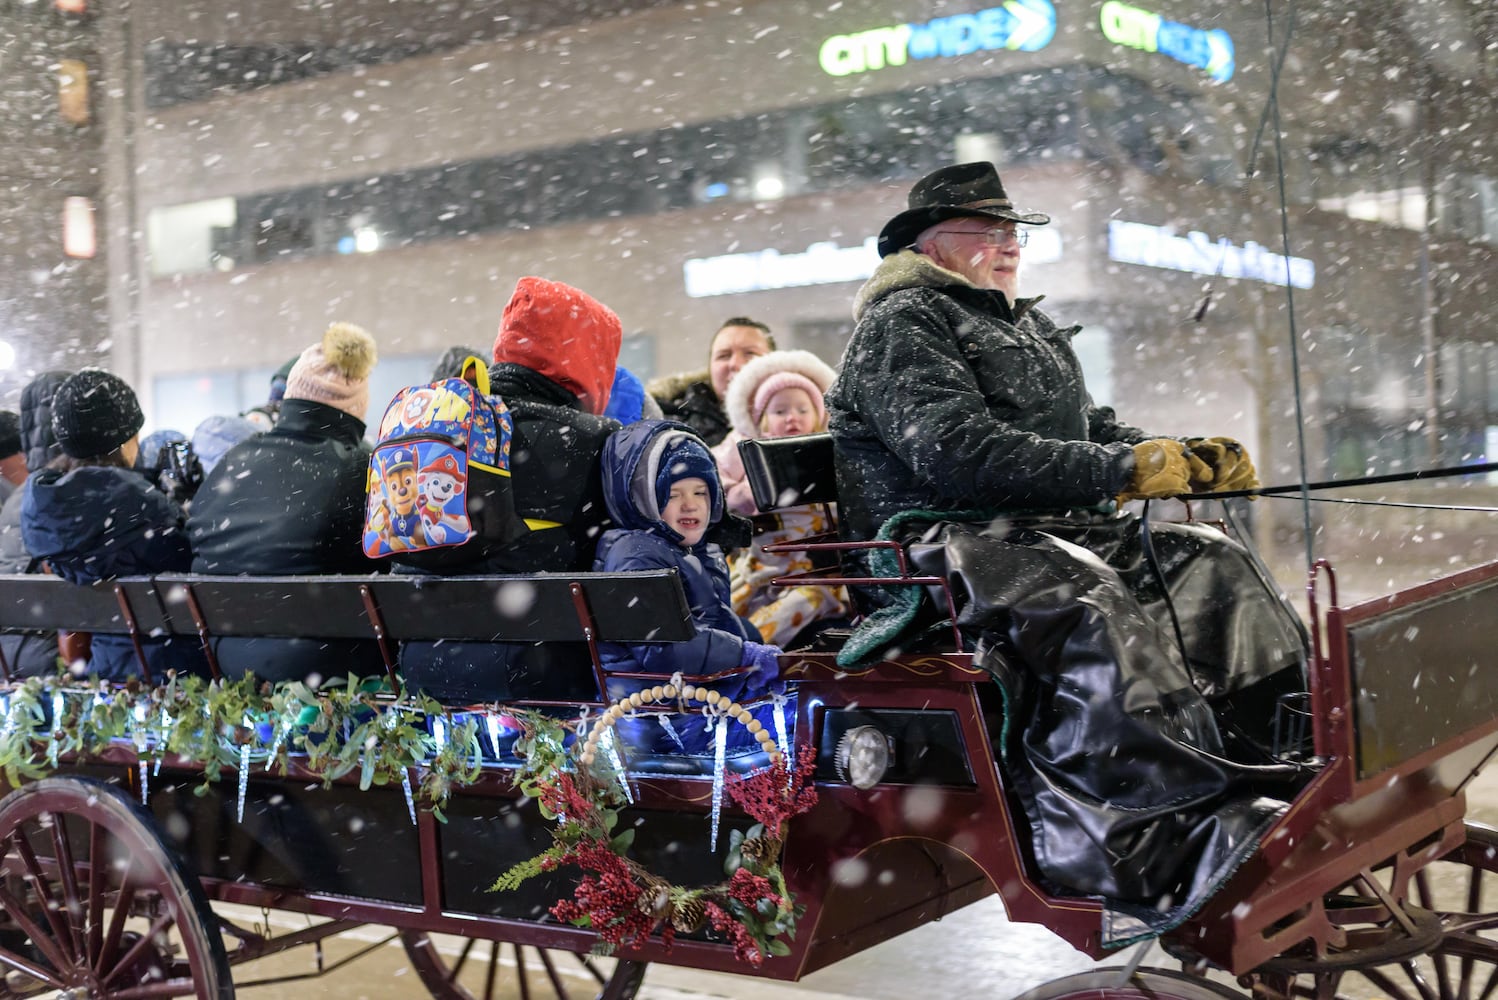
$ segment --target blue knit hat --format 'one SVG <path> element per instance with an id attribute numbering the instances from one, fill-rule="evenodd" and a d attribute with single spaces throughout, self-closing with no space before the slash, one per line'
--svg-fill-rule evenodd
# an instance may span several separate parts
<path id="1" fill-rule="evenodd" d="M 645 395 L 645 390 L 641 380 L 625 367 L 616 368 L 608 403 L 603 414 L 617 420 L 624 424 L 632 423 L 642 418 Z"/>
<path id="2" fill-rule="evenodd" d="M 678 432 L 671 435 L 660 455 L 656 480 L 656 497 L 658 509 L 664 511 L 668 503 L 672 485 L 682 479 L 698 477 L 707 483 L 711 510 L 710 523 L 715 523 L 721 518 L 722 510 L 721 488 L 716 462 L 705 444 L 693 434 Z"/>

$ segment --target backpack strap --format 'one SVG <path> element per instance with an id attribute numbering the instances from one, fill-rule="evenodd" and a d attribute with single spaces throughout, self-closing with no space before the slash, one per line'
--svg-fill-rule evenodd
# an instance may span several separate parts
<path id="1" fill-rule="evenodd" d="M 469 355 L 464 359 L 458 376 L 474 387 L 479 394 L 486 396 L 491 395 L 488 366 L 482 359 L 474 355 Z"/>

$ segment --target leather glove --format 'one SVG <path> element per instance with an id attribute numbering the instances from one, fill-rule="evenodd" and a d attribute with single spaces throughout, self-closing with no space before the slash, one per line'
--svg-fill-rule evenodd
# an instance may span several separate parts
<path id="1" fill-rule="evenodd" d="M 1232 491 L 1257 488 L 1260 484 L 1253 464 L 1244 446 L 1233 438 L 1219 436 L 1208 438 L 1188 438 L 1185 443 L 1189 453 L 1210 469 L 1210 475 L 1198 477 L 1193 470 L 1193 488 L 1198 492 Z"/>
<path id="2" fill-rule="evenodd" d="M 782 649 L 776 646 L 746 640 L 743 644 L 742 665 L 755 667 L 757 672 L 750 679 L 768 686 L 778 678 L 780 669 L 778 659 Z"/>
<path id="3" fill-rule="evenodd" d="M 1129 483 L 1117 498 L 1120 502 L 1136 499 L 1165 498 L 1190 493 L 1191 468 L 1184 445 L 1175 439 L 1157 438 L 1133 445 L 1135 466 Z"/>

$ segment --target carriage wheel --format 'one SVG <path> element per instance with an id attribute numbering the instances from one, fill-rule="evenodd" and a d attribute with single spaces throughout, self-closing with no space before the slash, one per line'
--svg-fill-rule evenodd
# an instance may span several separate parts
<path id="1" fill-rule="evenodd" d="M 1273 976 L 1264 977 L 1269 993 L 1323 1000 L 1337 1000 L 1374 995 L 1394 1000 L 1482 1000 L 1497 995 L 1498 987 L 1498 831 L 1468 824 L 1464 845 L 1410 878 L 1408 905 L 1439 917 L 1441 934 L 1424 954 L 1393 960 L 1370 959 L 1365 963 L 1310 971 L 1300 970 L 1276 982 Z"/>
<path id="2" fill-rule="evenodd" d="M 1230 1000 L 1245 1000 L 1244 994 L 1224 985 L 1194 976 L 1160 969 L 1140 969 L 1123 979 L 1123 970 L 1118 968 L 1104 968 L 1068 976 L 1039 986 L 1021 995 L 1015 1000 Z"/>
<path id="3" fill-rule="evenodd" d="M 557 1000 L 591 997 L 601 1000 L 633 1000 L 643 980 L 647 963 L 619 960 L 608 973 L 589 957 L 575 953 L 469 938 L 455 938 L 459 948 L 454 955 L 440 949 L 426 932 L 404 931 L 401 938 L 412 967 L 435 1000 L 493 1000 L 498 996 L 510 996 L 509 985 L 517 986 L 521 997 L 553 997 Z M 550 989 L 549 993 L 535 993 L 536 986 Z"/>
<path id="4" fill-rule="evenodd" d="M 45 994 L 111 1000 L 145 997 L 197 996 L 211 1000 L 231 1000 L 235 991 L 217 923 L 199 885 L 156 834 L 151 817 L 119 788 L 101 782 L 75 778 L 47 778 L 12 792 L 0 800 L 0 909 L 0 997 L 27 997 Z"/>

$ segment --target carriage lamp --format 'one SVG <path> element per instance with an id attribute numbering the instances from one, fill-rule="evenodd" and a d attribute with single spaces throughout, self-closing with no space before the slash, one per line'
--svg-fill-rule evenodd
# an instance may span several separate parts
<path id="1" fill-rule="evenodd" d="M 875 726 L 864 725 L 849 729 L 839 740 L 834 756 L 834 767 L 839 778 L 859 789 L 870 789 L 881 781 L 893 761 L 894 751 L 893 741 Z"/>

